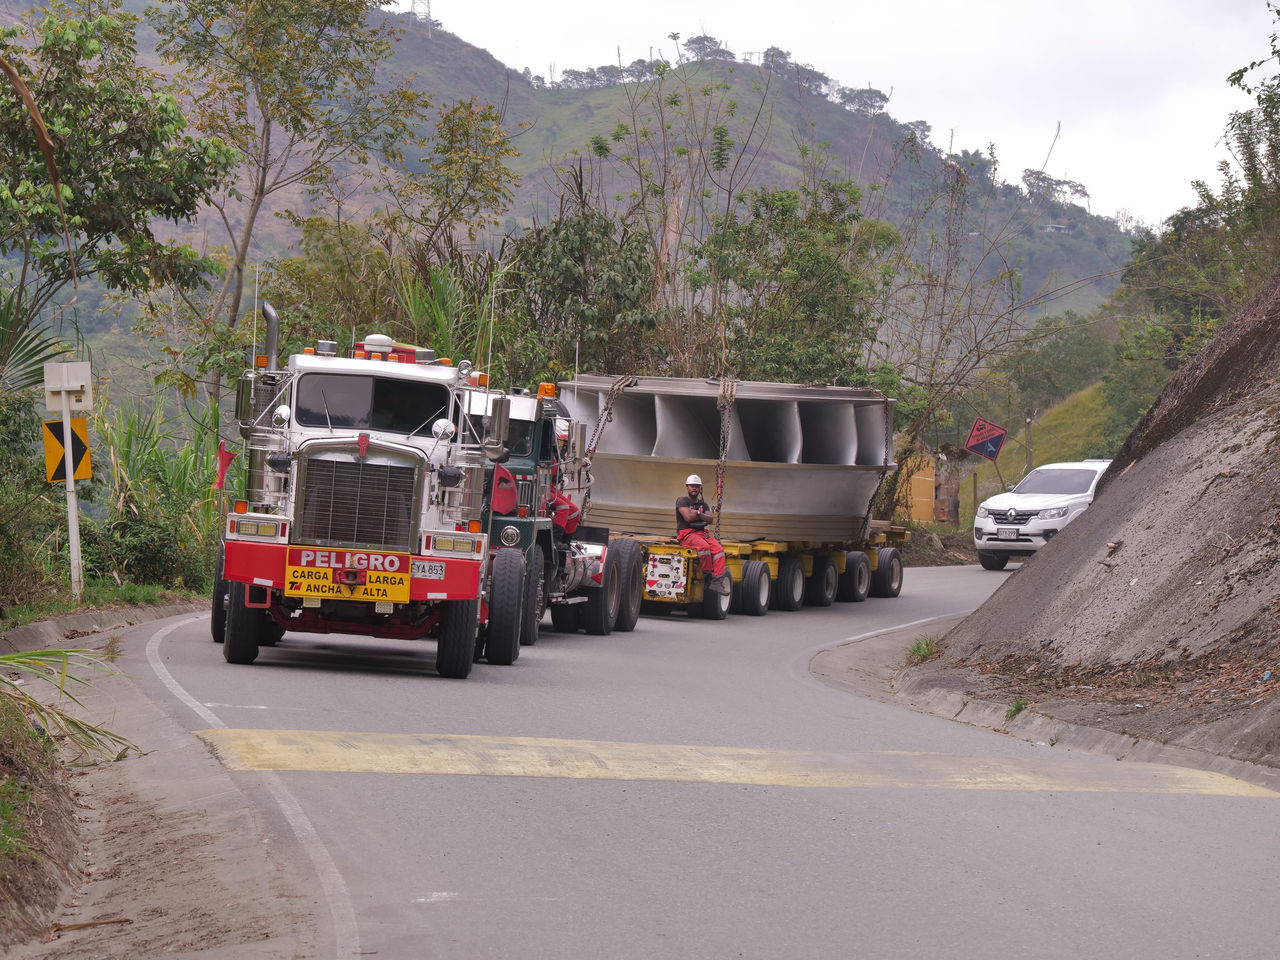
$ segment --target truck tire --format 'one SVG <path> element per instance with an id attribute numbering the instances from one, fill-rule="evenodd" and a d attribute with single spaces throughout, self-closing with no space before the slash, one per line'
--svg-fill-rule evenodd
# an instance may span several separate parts
<path id="1" fill-rule="evenodd" d="M 216 556 L 211 605 L 211 633 L 213 642 L 222 643 L 224 639 L 227 615 L 228 583 L 224 576 L 224 547 L 220 542 Z"/>
<path id="2" fill-rule="evenodd" d="M 984 551 L 978 551 L 978 558 L 981 565 L 985 570 L 994 571 L 1001 571 L 1007 566 L 1008 560 L 1008 556 Z"/>
<path id="3" fill-rule="evenodd" d="M 728 615 L 728 606 L 733 594 L 723 594 L 708 588 L 703 591 L 703 602 L 701 602 L 699 611 L 706 620 L 724 620 Z"/>
<path id="4" fill-rule="evenodd" d="M 228 602 L 223 650 L 224 658 L 227 662 L 235 664 L 249 664 L 254 662 L 258 656 L 260 640 L 265 626 L 263 610 L 246 607 L 245 602 L 248 586 L 239 582 L 230 582 L 228 592 Z"/>
<path id="5" fill-rule="evenodd" d="M 643 550 L 635 539 L 625 538 L 614 542 L 612 549 L 617 550 L 619 555 L 620 595 L 618 613 L 614 629 L 620 632 L 629 632 L 633 631 L 639 618 L 644 585 L 644 567 Z"/>
<path id="6" fill-rule="evenodd" d="M 827 554 L 820 554 L 814 556 L 813 571 L 806 584 L 806 600 L 809 605 L 821 607 L 830 606 L 834 601 L 838 587 L 839 577 L 834 558 Z"/>
<path id="7" fill-rule="evenodd" d="M 739 604 L 741 613 L 748 616 L 762 616 L 767 613 L 770 599 L 770 582 L 767 564 L 762 561 L 754 560 L 744 563 L 741 584 L 735 584 L 739 592 Z"/>
<path id="8" fill-rule="evenodd" d="M 477 636 L 479 608 L 478 599 L 448 601 L 444 603 L 443 620 L 437 648 L 436 669 L 439 676 L 454 679 L 463 679 L 469 676 L 472 668 Z"/>
<path id="9" fill-rule="evenodd" d="M 531 551 L 525 575 L 523 602 L 523 617 L 520 632 L 520 645 L 536 645 L 539 636 L 544 602 L 544 553 L 541 545 L 535 544 Z"/>
<path id="10" fill-rule="evenodd" d="M 865 553 L 857 550 L 846 552 L 846 568 L 844 573 L 840 575 L 837 597 L 840 602 L 861 602 L 866 600 L 870 589 L 871 574 L 869 561 Z"/>
<path id="11" fill-rule="evenodd" d="M 488 605 L 489 615 L 485 645 L 485 658 L 491 665 L 512 665 L 519 656 L 522 623 L 521 617 L 525 596 L 526 569 L 524 555 L 518 548 L 506 547 L 499 549 L 493 560 L 491 575 L 491 588 Z"/>
<path id="12" fill-rule="evenodd" d="M 259 639 L 259 646 L 275 646 L 285 633 L 285 628 L 278 623 L 268 614 L 264 613 L 264 624 Z"/>
<path id="13" fill-rule="evenodd" d="M 555 604 L 550 607 L 552 624 L 556 631 L 562 633 L 576 633 L 581 627 L 581 620 L 580 609 L 583 604 Z"/>
<path id="14" fill-rule="evenodd" d="M 872 575 L 870 592 L 873 597 L 897 598 L 901 590 L 903 578 L 903 566 L 900 553 L 896 548 L 886 547 L 878 549 L 877 566 Z"/>
<path id="15" fill-rule="evenodd" d="M 794 611 L 800 609 L 804 603 L 805 580 L 802 562 L 798 557 L 787 555 L 781 558 L 779 565 L 779 572 L 773 595 L 773 605 L 778 609 L 785 611 Z"/>
<path id="16" fill-rule="evenodd" d="M 605 555 L 605 560 L 601 587 L 597 589 L 589 589 L 585 591 L 587 599 L 582 612 L 582 625 L 588 634 L 598 636 L 607 636 L 613 631 L 619 612 L 622 588 L 618 555 L 614 550 L 608 550 Z"/>

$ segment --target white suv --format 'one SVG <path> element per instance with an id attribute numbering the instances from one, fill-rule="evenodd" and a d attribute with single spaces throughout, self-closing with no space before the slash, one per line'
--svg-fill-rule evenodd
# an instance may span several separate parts
<path id="1" fill-rule="evenodd" d="M 1029 557 L 1084 510 L 1092 502 L 1097 484 L 1111 461 L 1100 459 L 1047 464 L 1030 471 L 1012 490 L 989 498 L 977 508 L 974 524 L 974 543 L 982 566 L 988 570 L 1003 570 L 1011 557 Z"/>

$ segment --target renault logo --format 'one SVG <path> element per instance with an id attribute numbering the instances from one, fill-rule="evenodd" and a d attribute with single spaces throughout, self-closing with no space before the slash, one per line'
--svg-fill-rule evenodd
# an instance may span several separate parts
<path id="1" fill-rule="evenodd" d="M 1010 509 L 1007 514 L 1007 520 L 1011 522 L 1016 520 L 1017 515 L 1016 510 Z"/>

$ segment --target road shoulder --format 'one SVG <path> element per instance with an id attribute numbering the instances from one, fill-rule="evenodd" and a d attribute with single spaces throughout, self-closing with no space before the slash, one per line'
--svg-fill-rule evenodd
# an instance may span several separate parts
<path id="1" fill-rule="evenodd" d="M 1030 706 L 1008 717 L 1011 704 L 982 698 L 982 678 L 974 672 L 927 663 L 916 666 L 908 664 L 908 651 L 919 639 L 943 637 L 965 617 L 956 616 L 905 629 L 893 629 L 861 637 L 818 653 L 809 664 L 810 674 L 828 685 L 874 700 L 891 703 L 1041 745 L 1102 753 L 1120 760 L 1168 764 L 1209 771 L 1235 778 L 1280 792 L 1280 769 L 1239 761 L 1206 751 L 1174 746 L 1105 729 L 1069 723 L 1050 716 Z"/>

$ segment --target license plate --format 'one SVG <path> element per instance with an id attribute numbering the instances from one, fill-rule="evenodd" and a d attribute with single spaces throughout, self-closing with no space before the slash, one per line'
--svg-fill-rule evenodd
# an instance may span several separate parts
<path id="1" fill-rule="evenodd" d="M 1018 528 L 1008 527 L 997 527 L 997 539 L 1004 540 L 1017 540 L 1019 533 Z"/>
<path id="2" fill-rule="evenodd" d="M 412 576 L 416 578 L 438 580 L 443 580 L 445 576 L 445 566 L 444 562 L 418 560 L 414 559 L 412 563 Z"/>

